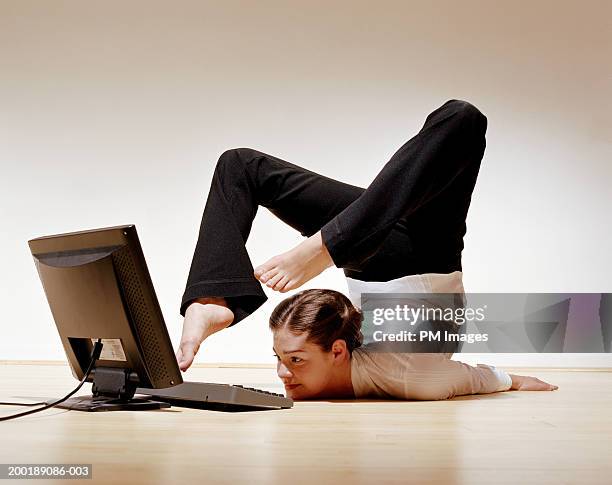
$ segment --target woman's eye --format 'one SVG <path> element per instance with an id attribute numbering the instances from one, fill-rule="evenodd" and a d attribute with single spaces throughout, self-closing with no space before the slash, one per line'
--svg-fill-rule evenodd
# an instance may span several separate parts
<path id="1" fill-rule="evenodd" d="M 291 357 L 291 363 L 299 363 L 303 361 L 303 359 L 298 357 Z M 279 361 L 281 360 L 279 355 L 277 354 L 273 354 L 275 358 Z"/>

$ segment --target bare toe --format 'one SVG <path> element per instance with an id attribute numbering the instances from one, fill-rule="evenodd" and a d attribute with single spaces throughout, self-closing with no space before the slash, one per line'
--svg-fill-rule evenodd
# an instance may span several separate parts
<path id="1" fill-rule="evenodd" d="M 266 272 L 259 278 L 262 283 L 266 283 L 272 278 L 278 274 L 278 269 L 274 268 Z"/>
<path id="2" fill-rule="evenodd" d="M 261 278 L 261 276 L 265 274 L 269 269 L 263 265 L 259 265 L 254 271 L 254 274 L 257 279 Z"/>
<path id="3" fill-rule="evenodd" d="M 278 273 L 268 281 L 267 281 L 266 285 L 271 288 L 273 289 L 277 289 L 275 287 L 277 283 L 281 281 L 281 280 L 284 276 L 284 274 L 280 273 Z"/>
<path id="4" fill-rule="evenodd" d="M 285 285 L 289 279 L 287 275 L 283 275 L 283 277 L 274 285 L 273 289 L 276 291 L 282 291 Z"/>
<path id="5" fill-rule="evenodd" d="M 296 288 L 295 282 L 293 280 L 290 280 L 285 284 L 284 289 L 286 291 L 288 291 L 293 289 Z"/>

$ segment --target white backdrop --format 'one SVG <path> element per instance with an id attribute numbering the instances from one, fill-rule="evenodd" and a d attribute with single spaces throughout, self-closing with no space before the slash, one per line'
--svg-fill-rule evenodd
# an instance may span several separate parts
<path id="1" fill-rule="evenodd" d="M 173 343 L 178 343 L 182 321 L 178 310 L 214 165 L 221 152 L 231 147 L 252 147 L 346 182 L 366 187 L 395 150 L 420 129 L 427 114 L 452 97 L 470 101 L 488 116 L 487 148 L 471 207 L 463 261 L 466 292 L 612 292 L 611 210 L 612 150 L 612 40 L 605 26 L 612 11 L 607 1 L 503 3 L 482 1 L 450 2 L 260 1 L 106 2 L 3 0 L 0 4 L 0 138 L 2 235 L 0 359 L 64 359 L 63 352 L 26 241 L 41 235 L 129 223 L 136 223 Z M 207 340 L 198 357 L 199 362 L 274 362 L 266 317 L 283 296 L 269 292 L 270 302 L 242 323 Z M 260 208 L 248 246 L 254 265 L 300 242 L 301 236 Z M 486 355 L 484 362 L 519 365 L 612 365 L 612 355 Z M 306 286 L 346 289 L 341 270 L 331 268 Z"/>

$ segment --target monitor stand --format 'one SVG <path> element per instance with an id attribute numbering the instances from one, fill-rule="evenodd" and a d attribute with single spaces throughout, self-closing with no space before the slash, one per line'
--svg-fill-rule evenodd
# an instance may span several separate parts
<path id="1" fill-rule="evenodd" d="M 120 399 L 116 399 L 99 396 L 83 396 L 70 398 L 54 407 L 73 410 L 93 412 L 98 411 L 138 410 L 152 410 L 172 407 L 169 403 L 139 398 L 133 398 L 127 401 Z M 51 403 L 51 400 L 46 403 Z"/>
<path id="2" fill-rule="evenodd" d="M 138 378 L 136 374 L 128 369 L 120 368 L 99 367 L 91 371 L 94 375 L 92 390 L 92 395 L 88 396 L 73 397 L 55 406 L 58 408 L 90 412 L 101 411 L 134 410 L 152 410 L 172 407 L 169 403 L 143 398 L 133 398 L 135 391 L 138 386 Z M 50 400 L 47 404 L 54 402 L 56 400 Z"/>

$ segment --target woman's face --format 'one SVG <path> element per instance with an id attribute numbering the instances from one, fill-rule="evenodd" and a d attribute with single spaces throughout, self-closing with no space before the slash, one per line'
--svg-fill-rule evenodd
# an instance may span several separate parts
<path id="1" fill-rule="evenodd" d="M 284 384 L 287 396 L 296 400 L 323 397 L 331 382 L 333 374 L 334 360 L 333 352 L 326 352 L 318 345 L 307 341 L 308 333 L 295 334 L 283 327 L 273 332 L 273 349 L 277 358 L 277 374 Z"/>

